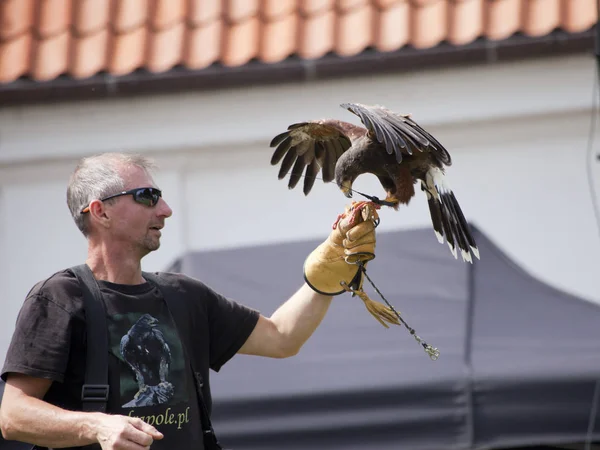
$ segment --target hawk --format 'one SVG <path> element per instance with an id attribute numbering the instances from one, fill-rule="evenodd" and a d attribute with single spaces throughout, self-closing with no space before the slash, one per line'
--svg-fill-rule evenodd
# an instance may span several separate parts
<path id="1" fill-rule="evenodd" d="M 319 173 L 325 183 L 334 181 L 347 198 L 352 198 L 353 183 L 361 174 L 370 173 L 377 177 L 386 194 L 385 201 L 379 203 L 398 210 L 400 204 L 407 205 L 415 194 L 415 184 L 420 181 L 420 187 L 426 196 L 434 232 L 439 242 L 443 244 L 445 239 L 455 259 L 459 250 L 464 261 L 473 263 L 472 255 L 479 259 L 479 251 L 464 215 L 454 193 L 447 183 L 444 168 L 452 165 L 451 156 L 441 143 L 408 115 L 395 113 L 384 107 L 377 105 L 371 106 L 358 103 L 342 103 L 341 107 L 358 116 L 363 126 L 335 119 L 314 120 L 291 124 L 286 131 L 275 136 L 270 143 L 270 148 L 275 148 L 270 161 L 273 166 L 280 164 L 278 179 L 284 179 L 290 172 L 288 186 L 292 190 L 304 176 L 303 191 L 305 195 L 309 194 Z"/>

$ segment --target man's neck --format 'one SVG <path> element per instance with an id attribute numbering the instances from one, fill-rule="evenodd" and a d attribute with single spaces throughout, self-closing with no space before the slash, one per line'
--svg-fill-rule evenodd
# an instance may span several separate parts
<path id="1" fill-rule="evenodd" d="M 119 284 L 127 284 L 131 285 L 140 284 L 144 282 L 141 272 L 141 262 L 139 256 L 133 254 L 132 249 L 118 248 L 109 248 L 105 245 L 90 245 L 86 262 L 94 274 L 96 279 Z"/>

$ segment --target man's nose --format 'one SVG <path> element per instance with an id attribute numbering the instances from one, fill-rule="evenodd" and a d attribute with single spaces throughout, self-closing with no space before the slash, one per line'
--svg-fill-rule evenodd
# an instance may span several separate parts
<path id="1" fill-rule="evenodd" d="M 171 216 L 172 216 L 173 211 L 172 210 L 165 200 L 161 198 L 158 205 L 157 205 L 160 210 L 159 211 L 159 215 L 167 218 Z"/>

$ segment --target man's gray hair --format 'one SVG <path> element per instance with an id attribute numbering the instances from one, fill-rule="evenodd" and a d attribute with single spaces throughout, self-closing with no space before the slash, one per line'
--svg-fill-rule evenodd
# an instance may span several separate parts
<path id="1" fill-rule="evenodd" d="M 81 159 L 70 177 L 67 189 L 67 204 L 74 220 L 80 231 L 87 237 L 89 233 L 87 215 L 80 212 L 94 200 L 102 198 L 124 190 L 124 182 L 120 170 L 129 166 L 137 166 L 149 173 L 156 167 L 154 163 L 150 158 L 137 154 L 113 153 L 105 153 Z"/>

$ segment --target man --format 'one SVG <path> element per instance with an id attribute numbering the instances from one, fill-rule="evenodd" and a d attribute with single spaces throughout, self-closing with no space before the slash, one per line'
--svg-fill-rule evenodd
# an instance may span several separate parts
<path id="1" fill-rule="evenodd" d="M 225 298 L 201 282 L 179 274 L 160 274 L 178 285 L 187 303 L 195 335 L 190 337 L 177 329 L 159 290 L 142 277 L 141 258 L 160 247 L 161 230 L 172 212 L 152 180 L 152 162 L 140 155 L 104 154 L 82 160 L 71 177 L 67 191 L 67 202 L 75 222 L 88 241 L 87 264 L 98 282 L 106 308 L 110 340 L 109 378 L 110 394 L 107 413 L 81 412 L 81 388 L 85 371 L 85 321 L 81 287 L 70 269 L 62 270 L 34 286 L 22 306 L 2 373 L 6 385 L 0 413 L 0 425 L 5 439 L 22 441 L 51 448 L 79 447 L 97 443 L 104 449 L 201 449 L 200 411 L 194 393 L 193 376 L 198 375 L 205 381 L 206 394 L 209 367 L 217 371 L 236 353 L 285 359 L 296 354 L 322 321 L 334 296 L 344 291 L 342 284 L 361 286 L 362 274 L 357 265 L 347 264 L 346 258 L 374 258 L 375 236 L 375 218 L 360 210 L 347 210 L 328 238 L 306 258 L 304 272 L 305 284 L 270 317 Z M 192 374 L 187 363 L 185 348 L 200 346 L 205 358 L 198 374 Z"/>

